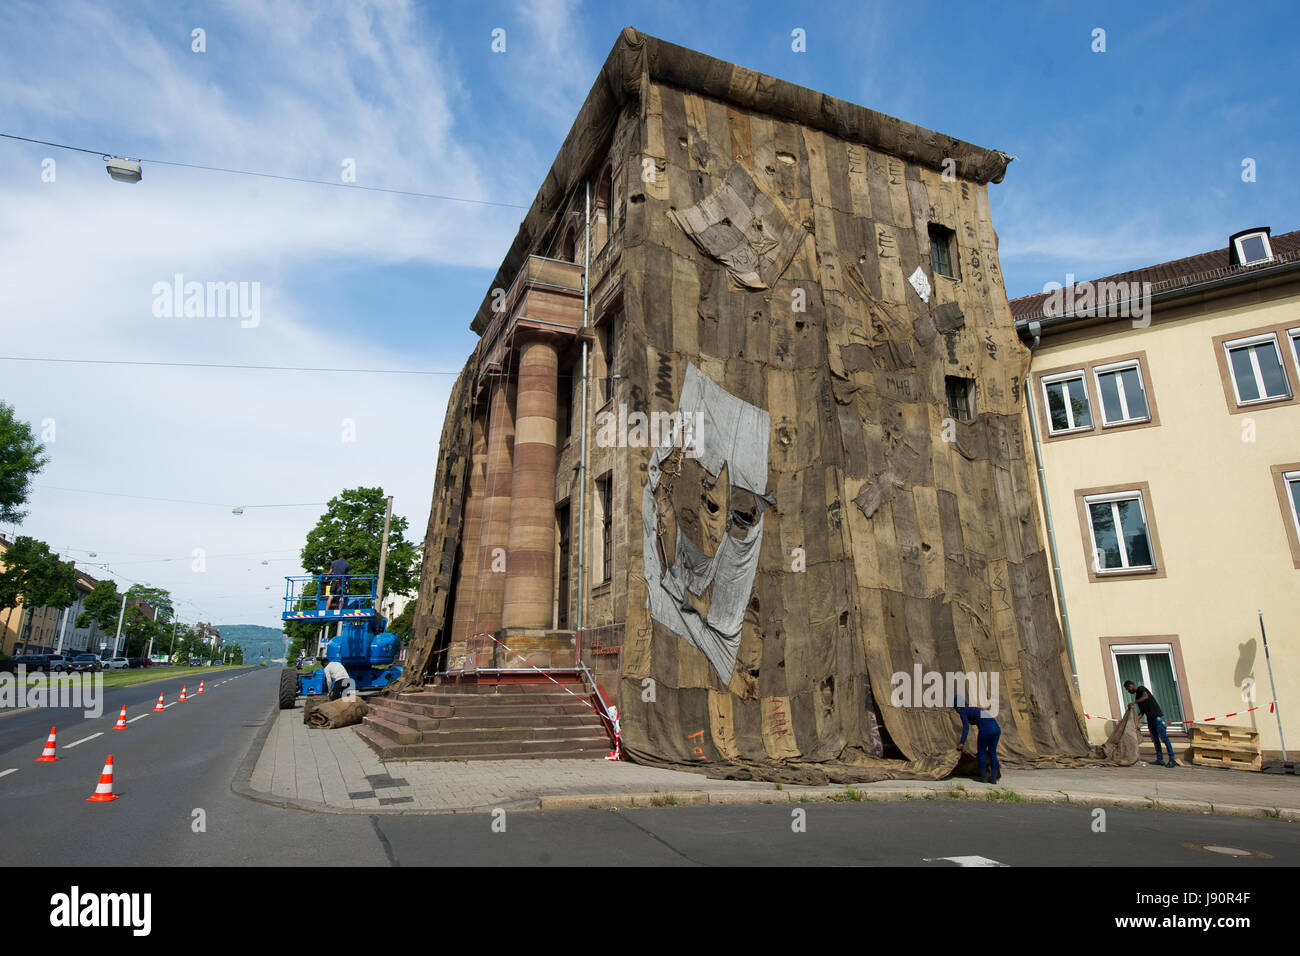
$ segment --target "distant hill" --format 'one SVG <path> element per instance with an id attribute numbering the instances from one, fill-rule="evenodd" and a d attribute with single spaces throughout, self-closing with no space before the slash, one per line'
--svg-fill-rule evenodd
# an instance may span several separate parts
<path id="1" fill-rule="evenodd" d="M 216 625 L 226 646 L 237 644 L 243 648 L 243 658 L 246 664 L 254 664 L 263 658 L 268 664 L 277 659 L 283 659 L 286 646 L 286 639 L 282 630 L 265 626 L 251 625 Z"/>

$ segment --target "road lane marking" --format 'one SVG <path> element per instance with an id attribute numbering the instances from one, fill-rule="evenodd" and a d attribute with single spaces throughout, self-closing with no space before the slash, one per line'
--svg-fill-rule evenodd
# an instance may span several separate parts
<path id="1" fill-rule="evenodd" d="M 982 856 L 972 855 L 970 856 L 960 856 L 933 858 L 922 858 L 927 862 L 948 861 L 956 863 L 960 867 L 1005 867 L 1009 865 Z"/>
<path id="2" fill-rule="evenodd" d="M 179 701 L 174 701 L 172 702 L 164 705 L 164 709 L 168 708 L 175 705 L 177 703 L 179 703 Z"/>
<path id="3" fill-rule="evenodd" d="M 11 768 L 11 769 L 0 771 L 0 778 L 1 778 L 17 771 L 20 768 Z"/>
<path id="4" fill-rule="evenodd" d="M 102 732 L 98 732 L 87 737 L 72 743 L 64 745 L 63 749 L 70 749 L 84 743 L 103 735 Z"/>
<path id="5" fill-rule="evenodd" d="M 148 716 L 148 712 L 137 716 L 126 721 L 128 724 L 134 722 L 147 716 Z"/>

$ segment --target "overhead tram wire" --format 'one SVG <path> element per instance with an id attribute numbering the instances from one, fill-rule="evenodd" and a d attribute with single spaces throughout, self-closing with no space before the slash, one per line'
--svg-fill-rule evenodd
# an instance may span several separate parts
<path id="1" fill-rule="evenodd" d="M 238 507 L 243 509 L 254 508 L 309 507 L 326 506 L 328 502 L 276 503 L 270 504 L 233 504 L 228 503 L 182 499 L 154 496 L 147 496 L 108 492 L 89 489 L 81 489 L 50 485 L 38 482 L 36 487 L 67 492 L 90 494 L 133 499 L 208 506 L 226 508 Z"/>
<path id="2" fill-rule="evenodd" d="M 319 185 L 404 196 L 503 208 L 528 209 L 526 205 L 497 201 L 475 199 L 407 190 L 290 176 L 193 163 L 138 157 L 137 162 L 247 176 L 282 181 Z M 89 149 L 0 132 L 0 137 L 20 141 L 110 158 L 116 155 L 107 151 Z"/>
<path id="3" fill-rule="evenodd" d="M 460 371 L 440 370 L 349 368 L 250 365 L 246 364 L 171 362 L 135 360 L 81 359 L 52 357 L 0 356 L 0 361 L 142 366 L 194 368 L 210 368 L 252 370 L 313 372 L 430 375 L 457 376 Z"/>

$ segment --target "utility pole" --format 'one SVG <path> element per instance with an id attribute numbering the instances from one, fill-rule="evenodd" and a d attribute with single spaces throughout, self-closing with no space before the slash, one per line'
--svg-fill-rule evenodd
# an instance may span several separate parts
<path id="1" fill-rule="evenodd" d="M 173 631 L 173 638 L 169 654 L 169 658 L 174 658 L 174 649 L 176 637 L 176 631 L 178 620 L 174 618 Z"/>
<path id="2" fill-rule="evenodd" d="M 376 585 L 375 610 L 376 614 L 381 613 L 386 565 L 387 551 L 393 498 L 390 494 L 387 498 L 387 503 L 378 569 L 378 576 Z"/>
<path id="3" fill-rule="evenodd" d="M 126 602 L 126 594 L 124 593 L 122 597 L 122 601 L 121 608 L 113 645 L 113 652 L 112 657 L 118 656 L 118 643 L 120 636 L 124 617 Z"/>

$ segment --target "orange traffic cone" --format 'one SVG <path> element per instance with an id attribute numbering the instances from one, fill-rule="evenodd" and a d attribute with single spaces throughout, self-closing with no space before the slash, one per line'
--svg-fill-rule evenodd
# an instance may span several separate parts
<path id="1" fill-rule="evenodd" d="M 123 706 L 116 724 L 112 730 L 127 730 L 126 717 L 126 708 Z"/>
<path id="2" fill-rule="evenodd" d="M 94 793 L 85 800 L 88 802 L 106 802 L 115 800 L 119 797 L 112 792 L 113 758 L 110 753 L 102 771 L 99 782 Z"/>
<path id="3" fill-rule="evenodd" d="M 157 704 L 154 709 L 154 712 L 161 712 L 165 710 L 163 703 L 163 695 L 164 694 L 160 693 Z"/>
<path id="4" fill-rule="evenodd" d="M 41 756 L 37 758 L 36 762 L 53 762 L 59 759 L 56 755 L 56 728 L 52 727 Z"/>
<path id="5" fill-rule="evenodd" d="M 186 693 L 187 686 L 183 685 L 178 701 L 183 702 L 187 700 Z"/>
<path id="6" fill-rule="evenodd" d="M 200 682 L 199 688 L 197 692 L 199 694 L 205 694 L 204 687 L 204 682 L 202 679 Z"/>

